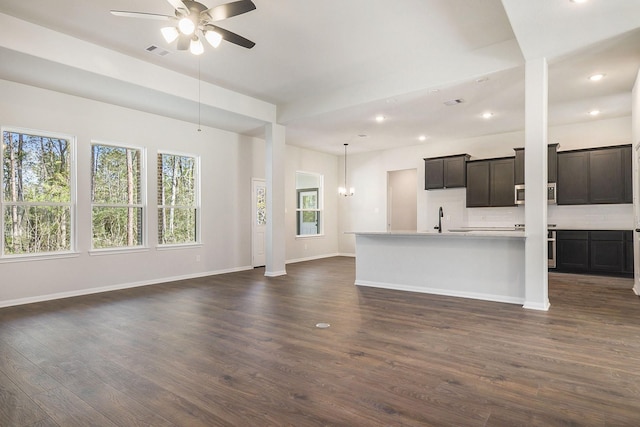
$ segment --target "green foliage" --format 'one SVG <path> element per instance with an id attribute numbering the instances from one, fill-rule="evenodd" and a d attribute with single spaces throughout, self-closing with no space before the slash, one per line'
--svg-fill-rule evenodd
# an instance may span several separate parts
<path id="1" fill-rule="evenodd" d="M 196 241 L 197 206 L 196 199 L 196 158 L 190 157 L 160 153 L 158 157 L 158 166 L 160 174 L 158 193 L 158 202 L 159 206 L 158 217 L 158 240 L 160 244 L 170 244 L 191 243 Z"/>
<path id="2" fill-rule="evenodd" d="M 71 218 L 70 143 L 67 139 L 25 134 L 14 132 L 3 132 L 3 184 L 2 195 L 4 210 L 4 254 L 17 254 L 51 252 L 70 250 Z"/>
<path id="3" fill-rule="evenodd" d="M 138 246 L 142 244 L 142 223 L 143 211 L 141 206 L 141 155 L 140 150 L 121 147 L 94 144 L 91 148 L 92 171 L 91 194 L 92 206 L 92 247 L 96 249 Z"/>

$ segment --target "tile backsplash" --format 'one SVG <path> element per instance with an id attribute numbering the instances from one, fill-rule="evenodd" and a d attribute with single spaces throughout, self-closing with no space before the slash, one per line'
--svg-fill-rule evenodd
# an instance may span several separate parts
<path id="1" fill-rule="evenodd" d="M 426 191 L 426 212 L 421 214 L 426 229 L 430 231 L 438 222 L 438 209 L 441 205 L 444 213 L 443 224 L 443 230 L 467 226 L 474 227 L 508 227 L 517 224 L 524 224 L 525 208 L 521 206 L 492 208 L 466 208 L 466 192 L 465 188 Z M 620 229 L 629 230 L 634 229 L 633 204 L 617 204 L 615 205 L 580 205 L 570 206 L 548 205 L 548 224 L 556 224 L 557 229 Z"/>

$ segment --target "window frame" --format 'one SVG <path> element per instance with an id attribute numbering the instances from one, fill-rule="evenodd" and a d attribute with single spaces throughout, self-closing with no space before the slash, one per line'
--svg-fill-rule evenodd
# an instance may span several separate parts
<path id="1" fill-rule="evenodd" d="M 145 148 L 131 144 L 110 141 L 98 140 L 91 140 L 90 149 L 90 159 L 91 157 L 91 151 L 95 145 L 139 151 L 140 155 L 139 175 L 139 184 L 140 204 L 124 205 L 98 203 L 94 203 L 90 195 L 89 197 L 90 207 L 90 253 L 94 254 L 112 252 L 135 252 L 141 250 L 148 249 L 147 188 L 147 180 L 146 167 L 147 161 Z M 93 207 L 137 207 L 142 208 L 141 217 L 142 222 L 140 231 L 141 235 L 140 244 L 132 246 L 122 246 L 103 248 L 95 248 L 93 237 Z M 90 175 L 90 182 L 93 180 L 92 176 L 93 170 L 91 166 Z"/>
<path id="2" fill-rule="evenodd" d="M 2 141 L 0 145 L 0 157 L 2 173 L 0 175 L 0 259 L 4 261 L 20 261 L 28 259 L 47 259 L 64 258 L 78 255 L 77 234 L 77 136 L 60 132 L 40 130 L 13 126 L 0 126 L 0 134 Z M 4 198 L 4 136 L 5 132 L 22 134 L 47 138 L 68 140 L 69 152 L 69 199 L 68 203 L 48 202 L 7 202 Z M 69 223 L 69 250 L 53 251 L 30 253 L 10 254 L 5 253 L 5 229 L 4 210 L 7 205 L 26 206 L 55 206 L 68 207 L 70 216 Z"/>
<path id="3" fill-rule="evenodd" d="M 324 177 L 321 173 L 306 171 L 296 171 L 295 179 L 296 195 L 296 238 L 310 238 L 319 237 L 324 235 Z M 316 234 L 300 234 L 300 218 L 304 212 L 315 212 L 318 216 L 318 229 Z M 311 209 L 305 209 L 300 206 L 300 199 L 301 193 L 308 191 L 317 191 L 317 208 Z M 318 187 L 310 187 L 298 188 L 298 174 L 314 175 L 317 177 Z"/>
<path id="4" fill-rule="evenodd" d="M 202 245 L 201 236 L 201 169 L 201 160 L 200 156 L 195 154 L 171 150 L 158 150 L 156 157 L 156 179 L 158 184 L 161 182 L 162 171 L 158 163 L 158 156 L 165 155 L 194 158 L 194 185 L 195 211 L 195 230 L 194 235 L 195 241 L 182 243 L 161 243 L 160 234 L 160 230 L 161 224 L 158 222 L 156 229 L 157 243 L 157 249 L 162 250 L 175 248 L 200 246 Z M 162 205 L 159 203 L 160 197 L 161 186 L 157 185 L 156 192 L 156 216 L 159 220 L 159 215 L 160 209 L 170 208 L 170 205 Z M 191 206 L 179 206 L 177 205 L 173 208 L 186 208 Z"/>

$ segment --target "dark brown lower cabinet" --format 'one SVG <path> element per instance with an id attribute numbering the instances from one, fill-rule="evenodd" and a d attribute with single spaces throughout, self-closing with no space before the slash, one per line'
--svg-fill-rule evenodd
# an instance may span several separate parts
<path id="1" fill-rule="evenodd" d="M 603 230 L 558 230 L 556 237 L 557 246 L 556 259 L 556 271 L 569 273 L 627 275 L 633 274 L 633 231 Z"/>
<path id="2" fill-rule="evenodd" d="M 556 271 L 564 272 L 585 273 L 589 271 L 589 231 L 558 230 L 556 236 Z"/>
<path id="3" fill-rule="evenodd" d="M 624 254 L 625 248 L 623 231 L 590 231 L 590 270 L 594 272 L 609 273 L 624 273 L 625 258 Z"/>
<path id="4" fill-rule="evenodd" d="M 633 239 L 634 231 L 624 231 L 625 249 L 625 263 L 624 272 L 628 274 L 634 274 L 634 248 Z"/>

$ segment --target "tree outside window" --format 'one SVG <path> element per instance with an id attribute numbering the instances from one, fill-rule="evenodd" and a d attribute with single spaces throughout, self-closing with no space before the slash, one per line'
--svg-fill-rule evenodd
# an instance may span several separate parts
<path id="1" fill-rule="evenodd" d="M 158 234 L 159 244 L 183 244 L 196 243 L 198 239 L 198 218 L 199 208 L 198 185 L 198 166 L 199 162 L 196 157 L 166 153 L 158 153 Z"/>
<path id="2" fill-rule="evenodd" d="M 141 149 L 94 143 L 91 147 L 92 174 L 91 187 L 92 217 L 92 248 L 97 249 L 130 247 L 141 246 L 143 242 L 143 225 L 144 212 L 142 192 L 142 172 L 141 174 L 142 154 Z"/>
<path id="3" fill-rule="evenodd" d="M 73 251 L 74 216 L 75 204 L 72 174 L 75 141 L 73 137 L 13 129 L 2 129 L 2 196 L 0 202 L 2 209 L 2 255 L 22 255 Z"/>

